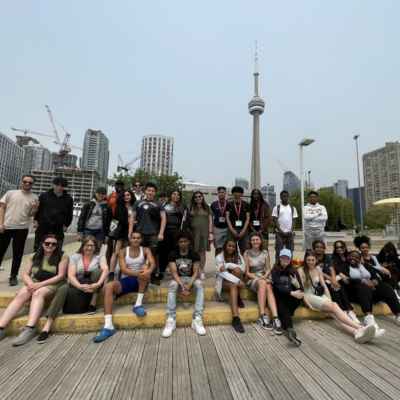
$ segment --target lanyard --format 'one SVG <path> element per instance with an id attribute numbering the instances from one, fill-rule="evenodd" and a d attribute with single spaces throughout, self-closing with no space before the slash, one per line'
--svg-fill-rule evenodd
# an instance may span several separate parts
<path id="1" fill-rule="evenodd" d="M 260 204 L 259 202 L 257 209 L 256 211 L 255 209 L 255 214 L 256 220 L 258 220 L 259 208 L 260 208 Z"/>
<path id="2" fill-rule="evenodd" d="M 90 265 L 93 259 L 93 255 L 91 258 L 89 262 L 87 264 L 85 258 L 86 257 L 82 256 L 82 260 L 84 265 L 84 272 L 86 272 Z"/>
<path id="3" fill-rule="evenodd" d="M 237 209 L 236 202 L 234 202 L 234 206 L 236 211 L 237 217 L 238 215 L 238 220 L 240 220 L 240 215 L 242 203 L 242 200 L 241 200 L 239 205 L 239 209 L 238 207 Z"/>
<path id="4" fill-rule="evenodd" d="M 223 214 L 224 214 L 227 202 L 226 201 L 222 202 L 224 203 L 224 206 L 222 210 L 221 207 L 219 200 L 218 203 L 219 209 L 221 213 L 221 216 L 223 216 Z"/>

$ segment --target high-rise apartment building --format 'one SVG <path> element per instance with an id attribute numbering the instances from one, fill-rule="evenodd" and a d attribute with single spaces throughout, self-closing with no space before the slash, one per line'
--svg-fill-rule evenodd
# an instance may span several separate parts
<path id="1" fill-rule="evenodd" d="M 160 135 L 150 135 L 142 137 L 141 160 L 141 168 L 153 174 L 164 174 L 171 175 L 173 170 L 173 160 L 174 138 Z"/>
<path id="2" fill-rule="evenodd" d="M 67 154 L 63 157 L 63 166 L 66 167 L 71 168 L 75 168 L 77 165 L 77 155 Z M 57 167 L 59 166 L 59 154 L 55 152 L 53 152 L 52 155 L 52 166 Z"/>
<path id="3" fill-rule="evenodd" d="M 360 225 L 361 223 L 360 202 L 360 191 L 358 187 L 355 188 L 347 189 L 346 197 L 351 200 L 354 205 L 354 217 L 356 224 Z M 362 214 L 364 214 L 366 210 L 365 209 L 365 188 L 361 186 L 361 198 Z"/>
<path id="4" fill-rule="evenodd" d="M 20 188 L 23 162 L 24 156 L 24 149 L 11 139 L 2 133 L 0 131 L 0 199 L 8 190 L 12 190 Z"/>
<path id="5" fill-rule="evenodd" d="M 55 177 L 63 177 L 67 179 L 69 183 L 68 187 L 66 188 L 68 192 L 73 198 L 75 203 L 85 203 L 92 199 L 95 191 L 100 185 L 100 177 L 98 171 L 92 171 L 81 168 L 57 167 L 49 171 L 37 170 L 33 170 L 32 173 L 36 178 L 36 182 L 32 190 L 37 195 L 50 189 L 53 187 L 52 182 Z"/>
<path id="6" fill-rule="evenodd" d="M 333 185 L 333 189 L 335 194 L 344 198 L 346 198 L 347 194 L 348 186 L 348 181 L 346 180 L 338 180 L 336 184 L 335 182 Z"/>
<path id="7" fill-rule="evenodd" d="M 378 149 L 363 155 L 363 166 L 366 207 L 367 210 L 371 209 L 373 203 L 380 200 L 389 198 L 400 197 L 400 144 L 397 142 L 387 142 L 384 147 Z"/>
<path id="8" fill-rule="evenodd" d="M 291 171 L 285 171 L 283 177 L 283 190 L 285 190 L 290 194 L 297 189 L 301 188 L 301 182 L 299 178 Z"/>
<path id="9" fill-rule="evenodd" d="M 276 194 L 275 190 L 274 185 L 268 185 L 270 186 L 265 186 L 261 187 L 261 190 L 260 190 L 263 195 L 265 200 L 268 204 L 271 210 L 276 206 Z"/>
<path id="10" fill-rule="evenodd" d="M 43 146 L 39 144 L 35 144 L 34 142 L 29 142 L 29 144 L 22 146 L 25 152 L 24 157 L 22 174 L 30 174 L 32 170 L 50 170 L 52 166 L 51 154 L 49 150 Z"/>
<path id="11" fill-rule="evenodd" d="M 88 170 L 97 171 L 100 177 L 100 184 L 103 186 L 107 186 L 107 182 L 109 162 L 109 141 L 107 137 L 100 130 L 98 131 L 88 129 L 85 134 L 83 150 L 82 161 L 82 167 Z"/>
<path id="12" fill-rule="evenodd" d="M 248 190 L 250 186 L 249 183 L 249 181 L 247 179 L 239 177 L 235 178 L 235 186 L 237 186 L 241 187 L 245 190 Z"/>

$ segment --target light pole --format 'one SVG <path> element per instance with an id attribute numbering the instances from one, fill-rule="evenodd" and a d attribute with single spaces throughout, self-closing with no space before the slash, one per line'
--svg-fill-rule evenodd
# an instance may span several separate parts
<path id="1" fill-rule="evenodd" d="M 309 146 L 311 144 L 315 141 L 315 139 L 307 138 L 302 140 L 299 144 L 300 148 L 300 166 L 301 194 L 301 204 L 302 226 L 302 247 L 304 252 L 305 235 L 304 230 L 304 217 L 303 213 L 304 203 L 304 181 L 303 160 L 303 147 Z"/>
<path id="2" fill-rule="evenodd" d="M 310 169 L 308 172 L 308 185 L 309 189 L 312 189 L 311 184 L 311 178 L 310 176 L 312 171 Z"/>
<path id="3" fill-rule="evenodd" d="M 361 187 L 360 180 L 360 176 L 359 159 L 358 146 L 358 142 L 359 134 L 356 135 L 355 134 L 353 139 L 356 141 L 357 165 L 358 171 L 358 177 L 359 197 L 359 201 L 360 213 L 361 233 L 363 233 L 363 223 L 362 206 Z"/>
<path id="4" fill-rule="evenodd" d="M 269 205 L 269 188 L 270 184 L 267 182 L 266 186 L 267 184 L 267 202 Z"/>

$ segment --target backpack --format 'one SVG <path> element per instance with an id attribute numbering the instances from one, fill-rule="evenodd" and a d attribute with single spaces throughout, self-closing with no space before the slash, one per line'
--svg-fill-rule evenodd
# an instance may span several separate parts
<path id="1" fill-rule="evenodd" d="M 92 297 L 92 293 L 86 293 L 78 289 L 74 286 L 70 284 L 67 294 L 65 302 L 62 310 L 64 314 L 80 314 L 87 313 L 90 303 Z M 91 279 L 87 276 L 90 276 L 90 272 L 88 273 L 86 272 L 83 278 L 79 279 L 79 283 L 84 284 L 91 284 Z"/>
<path id="2" fill-rule="evenodd" d="M 277 218 L 279 218 L 280 212 L 280 205 L 282 204 L 278 204 L 277 207 Z M 293 217 L 294 212 L 294 208 L 293 206 L 289 204 L 289 205 L 291 209 L 292 215 Z M 275 223 L 275 220 L 274 223 L 274 227 L 273 234 L 275 234 L 277 230 Z"/>

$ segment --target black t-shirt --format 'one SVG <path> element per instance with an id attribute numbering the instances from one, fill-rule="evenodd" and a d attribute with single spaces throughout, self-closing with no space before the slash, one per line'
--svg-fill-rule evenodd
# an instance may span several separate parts
<path id="1" fill-rule="evenodd" d="M 168 254 L 168 262 L 172 262 L 176 263 L 177 268 L 177 272 L 179 276 L 184 276 L 193 277 L 193 266 L 196 262 L 200 262 L 200 254 L 195 251 L 189 248 L 188 255 L 182 256 L 178 248 L 177 249 Z"/>
<path id="2" fill-rule="evenodd" d="M 331 275 L 329 267 L 333 267 L 333 262 L 331 258 L 325 254 L 324 254 L 322 258 L 321 259 L 317 259 L 317 264 L 322 270 L 322 272 L 328 275 Z"/>
<path id="3" fill-rule="evenodd" d="M 218 200 L 218 201 L 213 202 L 210 207 L 214 216 L 214 226 L 218 228 L 223 229 L 227 228 L 228 226 L 226 222 L 226 212 L 228 208 L 228 202 L 222 202 Z"/>
<path id="4" fill-rule="evenodd" d="M 150 234 L 154 235 L 159 233 L 160 217 L 160 212 L 165 211 L 164 206 L 159 202 L 155 200 L 149 200 L 146 199 L 138 201 L 134 202 L 133 211 L 137 211 L 137 225 L 134 230 L 143 234 Z"/>
<path id="5" fill-rule="evenodd" d="M 246 213 L 250 211 L 249 204 L 245 201 L 243 199 L 241 203 L 235 203 L 234 201 L 228 202 L 226 210 L 230 212 L 229 218 L 233 228 L 238 230 L 242 230 L 244 228 L 246 220 Z M 236 221 L 240 221 L 242 222 L 241 227 L 237 225 Z"/>

